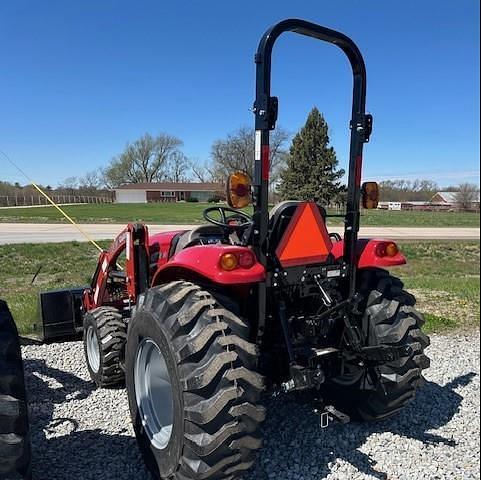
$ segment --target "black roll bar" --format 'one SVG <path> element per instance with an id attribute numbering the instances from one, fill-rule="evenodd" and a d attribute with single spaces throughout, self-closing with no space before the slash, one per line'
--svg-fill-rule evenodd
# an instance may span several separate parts
<path id="1" fill-rule="evenodd" d="M 363 144 L 368 142 L 372 127 L 372 117 L 365 114 L 366 92 L 366 68 L 361 52 L 353 41 L 342 33 L 300 19 L 289 19 L 280 22 L 269 29 L 261 39 L 255 59 L 257 67 L 256 80 L 256 98 L 254 106 L 256 135 L 255 170 L 254 186 L 255 190 L 254 237 L 254 246 L 261 262 L 267 266 L 266 250 L 269 216 L 268 206 L 270 161 L 269 156 L 269 145 L 270 131 L 274 129 L 277 118 L 277 97 L 271 97 L 271 65 L 273 48 L 278 38 L 285 32 L 292 32 L 327 42 L 336 45 L 343 50 L 350 62 L 354 74 L 352 116 L 350 124 L 351 132 L 347 206 L 345 222 L 345 244 L 344 261 L 349 265 L 350 271 L 349 296 L 355 295 L 356 261 L 356 247 L 358 236 L 360 216 L 360 188 Z"/>

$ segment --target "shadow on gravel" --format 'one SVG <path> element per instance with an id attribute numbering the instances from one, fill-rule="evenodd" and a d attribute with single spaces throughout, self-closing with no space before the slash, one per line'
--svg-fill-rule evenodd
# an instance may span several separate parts
<path id="1" fill-rule="evenodd" d="M 373 424 L 352 423 L 346 426 L 335 425 L 325 430 L 319 429 L 319 419 L 306 405 L 297 405 L 293 399 L 283 396 L 271 399 L 267 403 L 269 414 L 264 430 L 264 449 L 254 470 L 247 475 L 244 480 L 268 480 L 274 473 L 279 480 L 299 479 L 308 480 L 319 480 L 334 472 L 332 464 L 337 460 L 351 464 L 356 470 L 380 480 L 387 480 L 389 475 L 376 469 L 376 461 L 367 454 L 360 450 L 371 434 L 387 432 L 427 444 L 442 444 L 454 447 L 457 439 L 443 437 L 429 432 L 444 426 L 459 412 L 463 398 L 455 390 L 470 384 L 476 373 L 470 373 L 459 377 L 444 386 L 429 382 L 420 391 L 415 401 L 398 416 L 390 420 Z M 387 444 L 384 451 L 388 449 Z"/>
<path id="2" fill-rule="evenodd" d="M 25 367 L 29 396 L 33 452 L 33 480 L 71 480 L 144 479 L 150 478 L 141 461 L 135 438 L 125 434 L 107 434 L 99 429 L 91 430 L 78 430 L 79 426 L 75 418 L 80 414 L 73 409 L 69 418 L 55 418 L 55 406 L 70 400 L 82 400 L 88 398 L 94 389 L 94 385 L 70 373 L 47 366 L 44 360 L 25 360 Z M 87 412 L 83 412 L 84 418 Z"/>
<path id="3" fill-rule="evenodd" d="M 397 417 L 379 424 L 362 424 L 354 423 L 347 426 L 333 426 L 326 430 L 319 429 L 319 418 L 305 405 L 300 405 L 290 396 L 281 396 L 267 400 L 269 415 L 264 428 L 264 448 L 253 470 L 245 476 L 244 480 L 290 479 L 319 480 L 333 472 L 332 465 L 337 459 L 351 464 L 357 470 L 380 480 L 386 480 L 389 474 L 376 470 L 376 460 L 360 450 L 371 434 L 387 432 L 427 444 L 445 444 L 453 447 L 457 444 L 455 438 L 445 438 L 429 432 L 447 424 L 459 410 L 463 399 L 455 390 L 470 384 L 476 374 L 470 373 L 459 377 L 444 386 L 429 382 L 419 393 L 415 402 Z M 107 434 L 98 429 L 79 432 L 75 417 L 80 416 L 74 409 L 69 418 L 55 418 L 55 406 L 67 401 L 87 399 L 94 390 L 93 384 L 74 375 L 48 366 L 43 360 L 25 360 L 26 376 L 30 398 L 35 480 L 79 480 L 118 479 L 143 480 L 150 478 L 142 463 L 135 439 L 127 434 Z"/>

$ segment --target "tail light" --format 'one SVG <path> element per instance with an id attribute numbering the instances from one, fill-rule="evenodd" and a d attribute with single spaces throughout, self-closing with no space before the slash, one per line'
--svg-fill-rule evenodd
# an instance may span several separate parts
<path id="1" fill-rule="evenodd" d="M 256 262 L 256 259 L 253 253 L 249 251 L 245 251 L 232 253 L 234 252 L 225 253 L 221 256 L 220 261 L 220 265 L 223 270 L 228 271 L 232 271 L 238 268 L 248 269 L 254 266 Z"/>
<path id="2" fill-rule="evenodd" d="M 376 254 L 377 256 L 382 258 L 387 257 L 395 257 L 400 251 L 400 250 L 397 244 L 393 242 L 382 242 L 377 245 L 376 250 Z"/>
<path id="3" fill-rule="evenodd" d="M 249 252 L 244 252 L 239 255 L 239 265 L 243 268 L 248 269 L 252 267 L 253 267 L 256 262 L 256 260 L 253 253 Z"/>

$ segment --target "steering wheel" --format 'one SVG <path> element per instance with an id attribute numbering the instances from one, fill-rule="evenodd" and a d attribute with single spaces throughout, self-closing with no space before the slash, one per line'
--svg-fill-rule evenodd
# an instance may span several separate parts
<path id="1" fill-rule="evenodd" d="M 206 221 L 222 228 L 236 230 L 241 230 L 245 228 L 253 222 L 252 217 L 248 214 L 242 211 L 227 207 L 219 206 L 214 207 L 210 207 L 204 210 L 203 216 Z M 213 218 L 210 214 L 214 212 L 220 213 L 220 220 Z M 234 223 L 229 223 L 230 220 L 241 220 L 241 223 L 238 224 Z M 231 215 L 227 215 L 227 213 L 231 213 Z"/>

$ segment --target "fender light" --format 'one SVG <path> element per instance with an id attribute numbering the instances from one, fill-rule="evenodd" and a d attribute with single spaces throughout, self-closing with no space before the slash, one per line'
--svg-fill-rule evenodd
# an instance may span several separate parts
<path id="1" fill-rule="evenodd" d="M 395 257 L 400 251 L 400 250 L 397 244 L 393 242 L 382 242 L 377 245 L 376 250 L 376 255 L 381 258 L 388 257 Z"/>
<path id="2" fill-rule="evenodd" d="M 225 253 L 221 256 L 220 261 L 220 265 L 223 270 L 228 271 L 232 271 L 238 268 L 249 269 L 255 265 L 256 261 L 254 254 L 250 252 L 241 252 L 237 253 Z"/>

